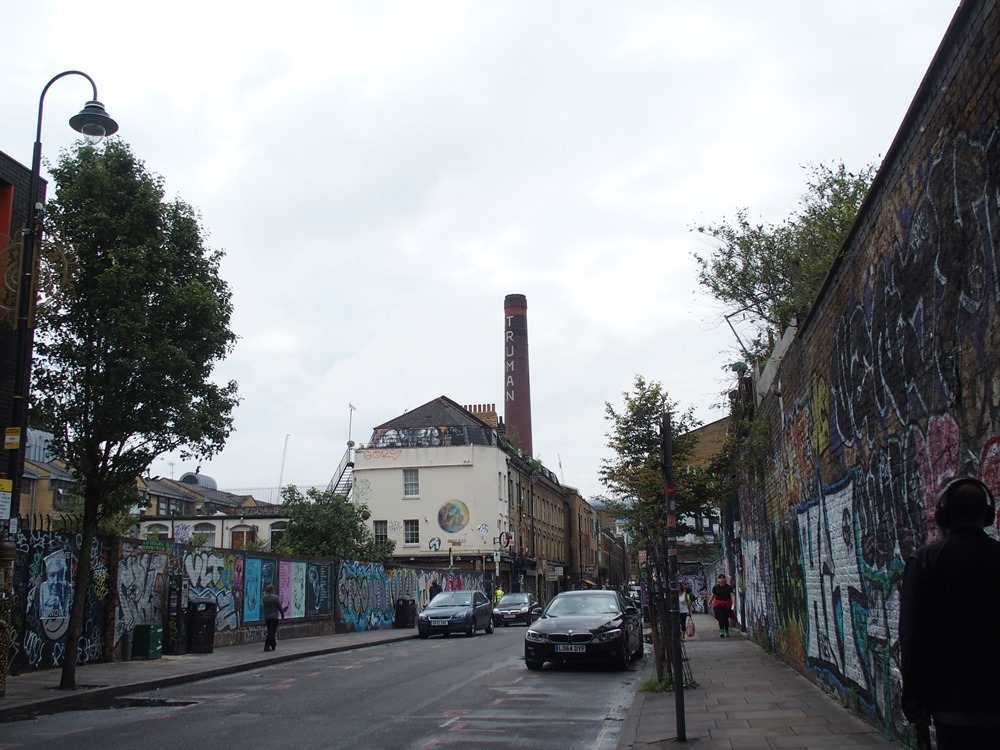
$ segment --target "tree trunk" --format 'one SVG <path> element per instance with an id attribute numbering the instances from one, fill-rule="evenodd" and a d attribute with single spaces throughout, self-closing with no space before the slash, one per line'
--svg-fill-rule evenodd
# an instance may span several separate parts
<path id="1" fill-rule="evenodd" d="M 76 670 L 84 617 L 86 610 L 86 598 L 91 576 L 92 547 L 97 534 L 97 513 L 99 494 L 86 490 L 84 501 L 84 519 L 77 565 L 74 577 L 74 585 L 73 598 L 68 629 L 65 636 L 65 645 L 63 666 L 59 690 L 76 690 Z"/>

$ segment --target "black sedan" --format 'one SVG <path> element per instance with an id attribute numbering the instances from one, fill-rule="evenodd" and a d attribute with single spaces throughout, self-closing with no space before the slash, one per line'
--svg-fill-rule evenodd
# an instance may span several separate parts
<path id="1" fill-rule="evenodd" d="M 493 620 L 495 625 L 523 624 L 527 626 L 537 618 L 539 606 L 537 600 L 533 594 L 525 592 L 526 593 L 509 593 L 502 596 L 493 609 Z"/>
<path id="2" fill-rule="evenodd" d="M 443 592 L 435 596 L 418 616 L 417 621 L 418 634 L 421 639 L 437 634 L 462 633 L 474 636 L 480 627 L 487 634 L 493 634 L 492 607 L 484 592 L 476 590 L 458 590 Z"/>
<path id="3" fill-rule="evenodd" d="M 636 607 L 615 591 L 609 590 L 564 591 L 552 599 L 540 617 L 525 633 L 525 663 L 529 670 L 541 669 L 545 661 L 567 663 L 596 662 L 610 663 L 626 670 L 633 658 L 642 658 L 644 650 L 641 617 Z"/>

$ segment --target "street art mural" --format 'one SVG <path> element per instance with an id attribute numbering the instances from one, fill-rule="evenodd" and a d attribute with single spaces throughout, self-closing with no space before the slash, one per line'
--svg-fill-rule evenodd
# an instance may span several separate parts
<path id="1" fill-rule="evenodd" d="M 908 729 L 899 706 L 898 621 L 900 580 L 906 560 L 915 548 L 940 536 L 932 517 L 937 493 L 952 475 L 977 476 L 996 492 L 1000 489 L 1000 218 L 1000 117 L 996 102 L 948 101 L 946 96 L 939 111 L 924 113 L 919 132 L 934 133 L 934 140 L 914 146 L 908 162 L 889 165 L 891 178 L 883 181 L 858 234 L 808 324 L 786 352 L 773 387 L 758 409 L 773 429 L 761 486 L 741 488 L 743 592 L 748 634 L 858 710 L 889 735 L 905 739 Z M 948 71 L 959 78 L 983 74 L 960 66 Z M 992 13 L 989 22 L 995 30 L 1000 23 Z M 986 531 L 1000 534 L 996 521 Z M 997 77 L 992 63 L 987 78 Z M 959 93 L 962 83 L 947 88 Z"/>
<path id="2" fill-rule="evenodd" d="M 214 602 L 217 606 L 216 621 L 216 632 L 238 629 L 240 623 L 239 618 L 240 610 L 239 605 L 240 597 L 237 596 L 238 586 L 242 584 L 243 564 L 243 556 L 234 552 L 211 549 L 186 550 L 183 558 L 184 574 L 189 582 L 189 599 Z"/>
<path id="3" fill-rule="evenodd" d="M 346 561 L 340 565 L 338 581 L 338 595 L 342 623 L 349 632 L 385 629 L 392 627 L 395 615 L 394 599 L 392 598 L 388 575 L 383 565 L 378 563 L 365 563 L 354 561 Z"/>
<path id="4" fill-rule="evenodd" d="M 435 579 L 444 590 L 480 589 L 486 591 L 483 573 L 474 571 L 422 568 L 391 568 L 388 574 L 392 601 L 403 599 L 413 599 L 420 610 L 430 599 L 429 590 Z"/>
<path id="5" fill-rule="evenodd" d="M 115 622 L 115 642 L 119 643 L 124 635 L 132 632 L 137 625 L 161 623 L 164 618 L 161 609 L 165 587 L 165 578 L 168 561 L 168 554 L 161 551 L 150 551 L 124 543 L 118 566 L 117 604 Z"/>
<path id="6" fill-rule="evenodd" d="M 244 622 L 252 622 L 261 620 L 261 601 L 263 590 L 261 579 L 262 560 L 255 558 L 246 558 L 244 568 L 244 609 L 243 616 Z"/>
<path id="7" fill-rule="evenodd" d="M 306 597 L 306 616 L 313 617 L 331 615 L 333 606 L 331 583 L 331 570 L 332 564 L 328 563 L 319 564 L 315 563 L 309 563 L 306 574 L 306 583 L 305 587 Z"/>
<path id="8" fill-rule="evenodd" d="M 287 619 L 298 620 L 296 635 L 320 635 L 334 632 L 335 592 L 332 582 L 335 562 L 315 560 L 282 560 L 270 557 L 249 557 L 242 551 L 191 547 L 164 540 L 135 540 L 98 537 L 92 548 L 91 574 L 79 653 L 79 664 L 125 657 L 127 640 L 138 625 L 162 623 L 168 629 L 167 606 L 170 580 L 186 586 L 190 600 L 207 599 L 219 605 L 216 619 L 217 645 L 262 641 L 264 630 L 260 623 L 260 595 L 267 582 L 279 586 L 279 577 L 283 577 L 291 605 Z M 11 537 L 15 543 L 14 592 L 11 608 L 13 629 L 10 674 L 61 666 L 73 593 L 74 577 L 79 556 L 80 535 L 53 532 L 23 531 Z M 113 643 L 113 651 L 104 651 L 106 642 Z"/>
<path id="9" fill-rule="evenodd" d="M 12 642 L 14 652 L 10 661 L 11 673 L 62 666 L 65 649 L 65 636 L 69 621 L 81 535 L 30 530 L 16 532 L 10 537 L 15 546 L 14 579 L 14 596 L 11 608 L 15 633 Z M 78 659 L 79 664 L 102 660 L 104 656 L 103 635 L 108 614 L 109 596 L 108 544 L 95 538 L 91 551 L 91 581 L 88 586 Z"/>
<path id="10" fill-rule="evenodd" d="M 306 562 L 296 561 L 291 564 L 291 580 L 290 599 L 291 603 L 286 615 L 295 618 L 300 618 L 305 616 L 306 604 Z"/>
<path id="11" fill-rule="evenodd" d="M 439 527 L 447 533 L 455 534 L 463 530 L 469 523 L 471 515 L 468 505 L 463 501 L 455 499 L 443 503 L 438 512 L 437 516 Z"/>

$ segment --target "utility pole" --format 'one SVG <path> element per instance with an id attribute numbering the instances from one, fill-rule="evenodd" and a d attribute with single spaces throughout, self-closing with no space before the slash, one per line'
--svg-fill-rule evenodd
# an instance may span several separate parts
<path id="1" fill-rule="evenodd" d="M 667 545 L 670 605 L 670 629 L 672 633 L 674 690 L 677 732 L 677 741 L 686 743 L 686 729 L 684 711 L 682 647 L 679 635 L 680 629 L 678 562 L 677 564 L 676 509 L 675 488 L 672 461 L 672 437 L 670 417 L 669 413 L 662 413 L 660 429 L 661 447 L 661 458 L 665 487 L 665 506 L 667 518 Z"/>

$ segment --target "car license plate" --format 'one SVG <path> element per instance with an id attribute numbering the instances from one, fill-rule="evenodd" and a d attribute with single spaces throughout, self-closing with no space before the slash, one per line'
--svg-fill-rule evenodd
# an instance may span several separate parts
<path id="1" fill-rule="evenodd" d="M 511 613 L 504 613 L 503 615 L 503 619 L 513 619 L 515 618 L 515 614 Z"/>
<path id="2" fill-rule="evenodd" d="M 449 623 L 446 621 L 432 621 L 431 624 L 433 626 L 445 626 Z"/>
<path id="3" fill-rule="evenodd" d="M 586 653 L 586 645 L 558 644 L 554 647 L 556 652 L 565 653 Z"/>

